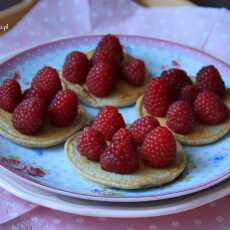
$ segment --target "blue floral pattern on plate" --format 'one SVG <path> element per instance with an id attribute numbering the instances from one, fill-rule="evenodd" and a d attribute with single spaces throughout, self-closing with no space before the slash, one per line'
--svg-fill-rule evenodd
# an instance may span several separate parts
<path id="1" fill-rule="evenodd" d="M 162 199 L 186 194 L 206 188 L 230 176 L 230 148 L 227 147 L 230 140 L 229 135 L 216 143 L 204 146 L 192 147 L 185 147 L 188 157 L 188 163 L 185 172 L 175 181 L 162 187 L 130 191 L 108 188 L 84 179 L 78 175 L 65 158 L 63 145 L 45 149 L 31 149 L 23 147 L 13 143 L 5 138 L 0 137 L 0 156 L 2 157 L 18 159 L 28 165 L 33 167 L 42 168 L 46 173 L 41 177 L 32 176 L 19 171 L 16 174 L 44 188 L 76 197 L 80 197 L 89 199 L 119 201 L 137 201 Z M 155 39 L 151 39 L 131 36 L 121 36 L 121 41 L 124 46 L 127 53 L 144 60 L 148 69 L 153 76 L 158 76 L 162 70 L 175 66 L 185 69 L 189 75 L 194 76 L 199 69 L 204 65 L 213 64 L 219 69 L 227 85 L 230 85 L 230 67 L 218 60 L 199 51 L 172 43 Z M 22 78 L 20 81 L 24 89 L 28 87 L 28 83 L 39 69 L 45 65 L 50 65 L 56 68 L 61 68 L 65 57 L 70 51 L 75 50 L 87 51 L 94 48 L 99 38 L 96 35 L 91 37 L 87 37 L 67 39 L 43 45 L 32 49 L 15 56 L 0 66 L 0 82 L 7 78 L 13 76 L 14 72 L 20 72 Z M 127 123 L 131 122 L 137 118 L 134 106 L 130 106 L 119 110 L 124 116 Z M 84 107 L 90 116 L 95 116 L 98 110 L 88 107 Z"/>

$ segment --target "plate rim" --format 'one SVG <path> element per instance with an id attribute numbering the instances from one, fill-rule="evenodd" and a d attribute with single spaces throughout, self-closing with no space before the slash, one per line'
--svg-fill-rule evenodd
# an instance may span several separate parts
<path id="1" fill-rule="evenodd" d="M 136 202 L 149 201 L 160 200 L 177 197 L 197 192 L 206 189 L 215 185 L 227 179 L 230 175 L 230 169 L 226 171 L 219 176 L 207 182 L 193 188 L 183 190 L 178 192 L 168 193 L 161 195 L 148 195 L 140 197 L 112 197 L 106 196 L 102 194 L 98 194 L 94 195 L 68 191 L 50 186 L 44 184 L 29 178 L 25 177 L 15 170 L 12 169 L 0 162 L 0 167 L 7 169 L 11 173 L 16 176 L 21 180 L 46 190 L 71 197 L 79 198 L 83 199 L 100 201 L 117 202 Z M 226 70 L 230 71 L 230 65 L 206 52 L 193 47 L 188 46 L 184 45 L 174 42 L 161 39 L 135 35 L 126 35 L 118 34 L 117 36 L 122 39 L 130 39 L 145 40 L 149 40 L 156 43 L 164 43 L 169 47 L 173 46 L 178 47 L 181 51 L 186 50 L 194 54 L 198 53 L 205 57 L 212 59 L 216 62 L 221 63 Z M 15 55 L 8 58 L 4 61 L 0 63 L 0 67 L 6 65 L 10 62 L 14 62 L 18 58 L 25 55 L 28 52 L 33 52 L 40 48 L 55 44 L 68 42 L 72 40 L 76 41 L 79 40 L 80 42 L 85 40 L 92 39 L 92 41 L 99 38 L 104 35 L 88 35 L 86 36 L 70 36 L 57 39 L 46 42 L 21 51 Z"/>
<path id="2" fill-rule="evenodd" d="M 0 178 L 0 185 L 6 190 L 18 197 L 27 201 L 49 208 L 73 214 L 95 217 L 116 218 L 143 218 L 148 217 L 169 215 L 176 214 L 194 209 L 202 206 L 222 198 L 230 194 L 230 181 L 226 181 L 221 184 L 211 188 L 211 190 L 201 191 L 186 198 L 182 200 L 172 202 L 173 203 L 175 202 L 175 205 L 165 207 L 167 201 L 163 201 L 162 208 L 157 207 L 158 211 L 154 207 L 150 209 L 146 210 L 140 210 L 138 205 L 138 210 L 134 208 L 127 210 L 123 210 L 122 202 L 121 205 L 120 210 L 114 210 L 113 206 L 109 203 L 103 203 L 109 207 L 104 210 L 92 209 L 93 203 L 91 208 L 86 204 L 78 204 L 77 201 L 83 202 L 83 203 L 88 201 L 76 199 L 76 203 L 71 200 L 71 202 L 66 200 L 59 196 L 57 198 L 56 194 L 48 191 L 45 191 L 46 194 L 39 194 L 39 190 L 44 191 L 38 187 L 28 184 L 29 187 L 26 195 L 25 191 L 26 189 L 22 182 L 14 180 L 15 176 L 7 175 L 8 173 L 4 168 L 2 173 L 0 170 L 0 174 L 6 176 Z M 29 188 L 38 189 L 38 192 L 31 191 Z M 66 205 L 70 204 L 75 207 L 70 208 Z M 104 205 L 100 202 L 96 202 L 101 204 L 100 208 Z M 57 202 L 57 199 L 61 200 L 63 202 Z M 84 205 L 89 207 L 85 209 Z M 19 190 L 21 186 L 23 189 Z M 143 201 L 143 207 L 145 205 Z M 10 184 L 13 182 L 14 185 Z M 11 183 L 9 181 L 12 179 Z M 43 195 L 43 200 L 41 196 Z M 39 199 L 38 193 L 40 197 Z M 186 206 L 186 202 L 188 203 Z"/>

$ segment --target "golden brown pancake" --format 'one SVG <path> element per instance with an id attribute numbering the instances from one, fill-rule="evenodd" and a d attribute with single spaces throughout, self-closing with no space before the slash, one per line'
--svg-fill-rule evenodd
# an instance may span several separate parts
<path id="1" fill-rule="evenodd" d="M 202 145 L 212 143 L 220 139 L 226 135 L 229 132 L 230 128 L 230 116 L 225 122 L 217 125 L 207 125 L 199 123 L 196 124 L 195 128 L 191 133 L 184 135 L 174 133 L 178 141 L 184 144 L 193 145 Z M 136 109 L 139 116 L 140 117 L 142 117 L 148 114 L 143 105 L 142 98 L 144 97 L 142 96 L 137 100 L 136 105 Z M 226 95 L 224 101 L 227 107 L 230 109 L 230 89 L 226 89 Z M 157 118 L 160 123 L 162 126 L 166 126 L 166 119 L 164 118 Z"/>
<path id="2" fill-rule="evenodd" d="M 83 177 L 106 186 L 122 189 L 138 189 L 150 187 L 163 185 L 172 181 L 182 173 L 186 165 L 186 157 L 184 153 L 181 145 L 177 142 L 177 153 L 176 158 L 172 165 L 166 168 L 152 168 L 141 164 L 139 169 L 135 173 L 126 175 L 108 172 L 102 169 L 101 168 L 98 162 L 89 161 L 86 157 L 81 155 L 76 148 L 76 137 L 80 136 L 78 134 L 73 136 L 66 141 L 65 146 L 65 153 L 68 160 L 71 164 L 77 171 Z"/>
<path id="3" fill-rule="evenodd" d="M 136 87 L 129 84 L 125 81 L 119 79 L 117 83 L 116 87 L 112 93 L 107 97 L 103 98 L 100 98 L 95 96 L 90 93 L 89 92 L 86 85 L 84 83 L 83 85 L 75 84 L 69 82 L 62 77 L 62 70 L 59 70 L 59 75 L 62 81 L 63 88 L 67 88 L 73 90 L 78 96 L 81 101 L 87 105 L 94 107 L 102 107 L 106 105 L 111 105 L 117 107 L 122 107 L 130 105 L 135 103 L 138 97 L 143 94 L 145 86 L 149 78 L 147 73 L 146 76 L 145 83 L 142 85 L 144 86 Z M 126 54 L 125 56 L 125 60 L 123 61 L 129 61 L 132 57 Z M 87 53 L 88 58 L 91 58 L 93 51 L 91 51 Z"/>
<path id="4" fill-rule="evenodd" d="M 76 132 L 83 128 L 84 125 L 86 121 L 86 117 L 85 113 L 81 107 L 79 107 L 79 114 L 75 120 L 71 125 L 63 127 L 57 127 L 50 124 L 48 122 L 43 130 L 37 134 L 33 135 L 25 135 L 17 131 L 13 126 L 11 120 L 12 114 L 0 109 L 0 135 L 4 136 L 5 137 L 18 144 L 28 147 L 50 147 L 64 142 L 65 140 Z"/>

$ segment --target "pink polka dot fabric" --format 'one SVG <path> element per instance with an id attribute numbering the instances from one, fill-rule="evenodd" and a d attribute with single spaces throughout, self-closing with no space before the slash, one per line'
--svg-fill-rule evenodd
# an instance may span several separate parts
<path id="1" fill-rule="evenodd" d="M 170 40 L 194 47 L 205 51 L 219 58 L 230 64 L 230 14 L 228 10 L 222 9 L 191 7 L 165 8 L 156 8 L 152 9 L 139 6 L 134 1 L 124 0 L 118 0 L 114 1 L 106 0 L 58 0 L 52 1 L 44 0 L 40 0 L 38 4 L 9 32 L 0 38 L 0 42 L 1 58 L 35 45 L 67 36 L 110 33 L 139 35 L 160 38 Z M 179 214 L 159 217 L 135 219 L 113 219 L 86 217 L 68 214 L 52 210 L 34 205 L 15 197 L 4 190 L 0 188 L 0 230 L 13 230 L 36 229 L 51 230 L 76 229 L 87 230 L 92 229 L 97 230 L 105 229 L 116 230 L 133 230 L 184 229 L 188 230 L 193 229 L 225 230 L 229 229 L 230 223 L 229 212 L 230 214 L 230 196 L 200 208 Z"/>

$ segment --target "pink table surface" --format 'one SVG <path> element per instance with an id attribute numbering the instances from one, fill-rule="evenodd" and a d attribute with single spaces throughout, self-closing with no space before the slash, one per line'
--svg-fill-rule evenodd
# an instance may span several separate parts
<path id="1" fill-rule="evenodd" d="M 16 25 L 14 29 L 0 38 L 0 42 L 1 58 L 17 51 L 23 49 L 65 36 L 110 33 L 142 35 L 170 40 L 201 49 L 223 60 L 230 64 L 230 14 L 228 10 L 224 9 L 218 9 L 194 7 L 162 8 L 156 8 L 152 9 L 139 6 L 135 2 L 127 0 L 118 0 L 114 1 L 106 0 L 40 0 L 38 4 Z M 227 197 L 210 204 L 197 209 L 179 214 L 160 217 L 136 219 L 111 219 L 86 217 L 68 214 L 52 210 L 31 204 L 16 197 L 1 189 L 0 190 L 0 230 L 49 229 L 49 230 L 76 229 L 80 229 L 84 230 L 93 229 L 97 230 L 102 229 L 136 230 L 141 229 L 155 230 L 160 229 L 207 229 L 211 230 L 218 229 L 222 230 L 226 229 L 230 229 L 230 196 Z"/>

